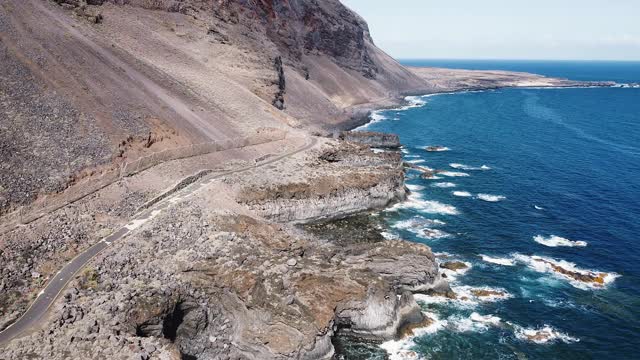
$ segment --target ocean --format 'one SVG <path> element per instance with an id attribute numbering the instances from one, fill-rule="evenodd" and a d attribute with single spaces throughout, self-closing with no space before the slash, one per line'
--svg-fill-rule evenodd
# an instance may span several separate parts
<path id="1" fill-rule="evenodd" d="M 441 263 L 460 261 L 468 268 L 445 271 L 458 298 L 415 295 L 432 324 L 408 338 L 379 344 L 346 343 L 347 359 L 383 359 L 386 351 L 391 359 L 638 359 L 640 346 L 640 88 L 582 88 L 552 89 L 518 88 L 409 97 L 409 106 L 372 113 L 372 122 L 361 129 L 399 134 L 406 162 L 440 171 L 432 178 L 423 178 L 421 171 L 411 170 L 406 173 L 410 199 L 380 213 L 387 225 L 385 235 L 430 245 Z M 441 61 L 406 61 L 408 65 L 525 71 L 578 80 L 611 80 L 621 83 L 640 82 L 640 62 Z M 426 151 L 427 146 L 439 146 L 441 151 Z"/>

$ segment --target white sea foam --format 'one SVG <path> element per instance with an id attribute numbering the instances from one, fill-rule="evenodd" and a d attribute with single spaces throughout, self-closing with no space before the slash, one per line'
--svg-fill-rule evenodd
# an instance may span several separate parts
<path id="1" fill-rule="evenodd" d="M 459 332 L 482 332 L 486 331 L 493 326 L 501 326 L 501 320 L 498 316 L 488 315 L 483 316 L 476 312 L 473 312 L 468 318 L 461 315 L 454 315 L 447 318 L 447 329 Z"/>
<path id="2" fill-rule="evenodd" d="M 448 165 L 454 169 L 467 170 L 471 171 L 478 170 L 484 171 L 488 170 L 491 170 L 490 166 L 484 165 L 477 167 L 456 163 L 452 163 Z"/>
<path id="3" fill-rule="evenodd" d="M 464 191 L 454 191 L 451 193 L 455 196 L 460 197 L 471 197 L 472 195 L 471 193 Z"/>
<path id="4" fill-rule="evenodd" d="M 496 316 L 490 315 L 481 315 L 475 312 L 474 312 L 470 315 L 470 319 L 476 322 L 478 322 L 488 324 L 495 326 L 499 326 L 501 323 L 501 318 Z"/>
<path id="5" fill-rule="evenodd" d="M 455 282 L 459 276 L 461 276 L 465 274 L 472 268 L 472 264 L 468 262 L 463 262 L 466 266 L 466 268 L 459 269 L 453 270 L 442 268 L 439 269 L 440 273 L 445 274 L 450 282 Z M 444 263 L 451 261 L 456 261 L 458 260 L 453 260 L 449 258 L 448 258 L 441 262 Z"/>
<path id="6" fill-rule="evenodd" d="M 381 236 L 388 240 L 397 240 L 400 238 L 399 235 L 391 232 L 383 231 L 384 232 L 380 232 Z"/>
<path id="7" fill-rule="evenodd" d="M 615 273 L 610 273 L 593 270 L 587 270 L 578 268 L 575 264 L 564 260 L 557 260 L 550 258 L 534 255 L 532 256 L 519 254 L 515 254 L 514 257 L 517 261 L 525 264 L 534 271 L 542 273 L 547 273 L 552 275 L 556 278 L 562 279 L 567 281 L 574 287 L 582 289 L 602 289 L 615 280 L 619 275 Z M 595 278 L 601 278 L 601 283 L 593 281 L 589 282 L 576 279 L 569 274 L 563 273 L 557 270 L 574 273 L 574 274 L 587 276 Z"/>
<path id="8" fill-rule="evenodd" d="M 503 288 L 490 287 L 488 286 L 473 287 L 469 286 L 457 286 L 452 288 L 458 295 L 459 298 L 465 298 L 465 297 L 477 302 L 495 302 L 500 301 L 511 298 L 513 296 Z M 488 292 L 488 294 L 483 294 L 483 292 Z"/>
<path id="9" fill-rule="evenodd" d="M 487 255 L 484 255 L 480 254 L 479 256 L 481 257 L 483 261 L 499 265 L 508 266 L 513 266 L 515 265 L 515 261 L 513 259 L 492 257 Z"/>
<path id="10" fill-rule="evenodd" d="M 426 161 L 423 159 L 416 159 L 414 160 L 410 160 L 406 161 L 407 163 L 416 164 L 423 163 Z"/>
<path id="11" fill-rule="evenodd" d="M 514 332 L 516 337 L 521 340 L 541 344 L 545 344 L 560 341 L 567 343 L 577 342 L 580 341 L 578 338 L 572 337 L 555 329 L 549 325 L 545 325 L 540 328 L 524 328 L 514 324 Z"/>
<path id="12" fill-rule="evenodd" d="M 481 332 L 485 331 L 491 326 L 499 326 L 501 319 L 495 316 L 489 315 L 484 316 L 474 312 L 468 318 L 460 315 L 454 315 L 449 317 L 445 320 L 440 320 L 437 314 L 430 312 L 424 312 L 425 315 L 433 321 L 428 326 L 421 328 L 414 329 L 412 337 L 396 340 L 386 341 L 379 346 L 388 353 L 390 360 L 409 360 L 424 359 L 412 349 L 417 345 L 414 341 L 415 338 L 424 336 L 428 334 L 433 334 L 444 329 L 460 332 Z"/>
<path id="13" fill-rule="evenodd" d="M 411 191 L 417 191 L 424 190 L 425 188 L 425 187 L 420 185 L 406 184 L 405 186 Z"/>
<path id="14" fill-rule="evenodd" d="M 437 173 L 448 177 L 469 177 L 470 175 L 470 174 L 462 172 L 443 171 L 440 171 Z"/>
<path id="15" fill-rule="evenodd" d="M 377 111 L 372 111 L 370 115 L 369 116 L 369 122 L 365 124 L 355 128 L 354 131 L 366 129 L 369 125 L 385 120 L 389 119 L 382 114 L 383 110 L 375 110 Z"/>
<path id="16" fill-rule="evenodd" d="M 445 225 L 447 224 L 445 222 L 435 219 L 427 219 L 423 217 L 417 216 L 407 220 L 399 221 L 392 225 L 393 228 L 403 230 L 407 230 L 417 235 L 418 237 L 431 240 L 450 237 L 452 235 L 439 229 L 433 228 Z"/>
<path id="17" fill-rule="evenodd" d="M 414 108 L 420 107 L 425 105 L 426 101 L 420 96 L 408 96 L 404 98 L 406 99 L 404 100 L 408 103 L 407 104 L 397 108 L 392 109 L 390 110 L 399 111 L 405 111 Z"/>
<path id="18" fill-rule="evenodd" d="M 421 216 L 417 216 L 410 219 L 399 221 L 392 225 L 392 228 L 409 230 L 414 229 L 420 229 L 425 227 L 434 227 L 439 226 L 446 225 L 446 223 L 440 220 L 434 219 L 427 219 Z"/>
<path id="19" fill-rule="evenodd" d="M 477 194 L 477 198 L 484 201 L 491 202 L 498 202 L 506 199 L 506 197 L 501 195 L 481 194 Z"/>
<path id="20" fill-rule="evenodd" d="M 408 158 L 416 158 L 420 157 L 420 155 L 414 154 L 409 154 L 407 153 L 409 152 L 405 150 L 406 152 L 404 153 L 408 155 L 406 155 L 403 157 Z"/>
<path id="21" fill-rule="evenodd" d="M 456 187 L 456 184 L 449 182 L 438 182 L 440 183 L 436 183 L 432 184 L 433 187 L 444 188 L 451 188 Z"/>
<path id="22" fill-rule="evenodd" d="M 371 121 L 369 124 L 378 122 L 389 119 L 381 113 L 383 112 L 381 111 L 373 111 L 370 116 Z"/>
<path id="23" fill-rule="evenodd" d="M 544 210 L 544 208 L 537 205 L 534 205 L 534 208 L 537 210 Z"/>
<path id="24" fill-rule="evenodd" d="M 411 192 L 405 201 L 397 204 L 388 209 L 387 211 L 395 211 L 399 209 L 414 209 L 425 213 L 436 214 L 451 215 L 455 215 L 459 214 L 458 210 L 454 206 L 446 204 L 441 203 L 437 201 L 429 200 L 424 200 L 419 192 Z"/>
<path id="25" fill-rule="evenodd" d="M 475 321 L 469 317 L 465 317 L 461 315 L 454 315 L 447 318 L 447 330 L 463 333 L 464 332 L 483 332 L 489 329 L 489 325 L 485 323 Z"/>
<path id="26" fill-rule="evenodd" d="M 427 228 L 425 228 L 418 232 L 418 236 L 425 239 L 431 240 L 445 238 L 451 237 L 452 235 L 446 232 L 439 229 Z"/>
<path id="27" fill-rule="evenodd" d="M 579 306 L 568 300 L 558 299 L 551 299 L 544 297 L 543 296 L 542 301 L 546 306 L 547 306 L 555 308 L 570 308 L 572 309 L 579 308 L 583 310 L 586 308 Z"/>
<path id="28" fill-rule="evenodd" d="M 451 149 L 447 147 L 443 146 L 426 146 L 423 148 L 427 151 L 432 152 L 441 152 L 450 151 Z"/>
<path id="29" fill-rule="evenodd" d="M 437 258 L 449 258 L 453 257 L 453 254 L 446 252 L 434 252 L 434 256 Z"/>
<path id="30" fill-rule="evenodd" d="M 455 299 L 449 298 L 444 296 L 420 294 L 414 294 L 416 301 L 429 305 L 430 304 L 446 304 L 457 308 L 472 309 L 483 303 L 503 301 L 512 297 L 512 295 L 505 290 L 500 288 L 484 287 L 458 286 L 453 285 L 451 288 L 456 295 Z M 487 291 L 492 292 L 485 296 L 477 296 L 480 295 L 485 295 L 479 292 L 482 291 Z M 442 268 L 447 274 L 447 278 L 451 276 L 451 271 Z M 455 274 L 452 282 L 455 283 L 455 277 L 460 274 Z"/>
<path id="31" fill-rule="evenodd" d="M 586 247 L 588 242 L 582 241 L 575 241 L 571 240 L 561 237 L 553 235 L 546 237 L 538 235 L 533 238 L 533 240 L 538 243 L 550 247 Z"/>
<path id="32" fill-rule="evenodd" d="M 422 336 L 435 333 L 440 330 L 444 329 L 447 324 L 447 320 L 440 320 L 437 314 L 430 312 L 422 312 L 433 321 L 427 327 L 418 328 L 413 330 L 414 337 L 395 340 L 386 341 L 379 346 L 389 354 L 389 360 L 408 360 L 423 359 L 415 352 L 411 350 L 416 345 L 413 339 Z"/>

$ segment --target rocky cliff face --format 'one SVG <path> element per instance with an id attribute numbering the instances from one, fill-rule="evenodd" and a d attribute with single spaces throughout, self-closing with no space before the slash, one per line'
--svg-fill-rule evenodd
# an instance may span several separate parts
<path id="1" fill-rule="evenodd" d="M 367 25 L 364 20 L 345 7 L 338 0 L 318 1 L 301 0 L 279 1 L 272 0 L 258 1 L 217 0 L 213 11 L 225 22 L 251 24 L 246 27 L 261 27 L 280 52 L 286 55 L 291 62 L 301 62 L 304 55 L 315 54 L 327 55 L 341 67 L 357 71 L 369 78 L 374 78 L 379 70 L 371 57 L 367 45 L 373 43 Z"/>
<path id="2" fill-rule="evenodd" d="M 244 180 L 242 186 L 238 186 L 237 200 L 246 205 L 254 212 L 270 220 L 280 222 L 307 223 L 339 218 L 367 210 L 383 208 L 393 202 L 405 199 L 404 176 L 401 158 L 398 153 L 373 153 L 368 146 L 336 142 L 328 144 L 315 161 L 309 163 L 304 170 L 290 178 L 283 178 L 281 169 L 276 168 L 261 172 L 261 176 L 250 182 Z"/>

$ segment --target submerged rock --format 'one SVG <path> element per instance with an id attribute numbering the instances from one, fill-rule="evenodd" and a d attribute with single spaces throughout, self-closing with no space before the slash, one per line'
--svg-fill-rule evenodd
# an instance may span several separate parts
<path id="1" fill-rule="evenodd" d="M 474 296 L 479 297 L 488 297 L 492 296 L 503 297 L 507 296 L 507 293 L 500 291 L 494 290 L 478 289 L 474 289 L 470 291 Z"/>
<path id="2" fill-rule="evenodd" d="M 576 271 L 572 271 L 564 268 L 552 262 L 544 260 L 545 259 L 535 258 L 534 261 L 540 262 L 545 264 L 551 267 L 554 271 L 558 273 L 566 276 L 575 280 L 596 286 L 604 286 L 606 277 L 608 276 L 608 273 L 600 273 L 588 271 L 586 272 Z"/>
<path id="3" fill-rule="evenodd" d="M 448 151 L 449 149 L 448 147 L 442 146 L 428 146 L 424 148 L 426 149 L 425 150 L 429 152 L 435 152 Z"/>
<path id="4" fill-rule="evenodd" d="M 464 262 L 458 261 L 449 261 L 451 262 L 447 262 L 440 264 L 441 268 L 450 270 L 454 271 L 467 269 L 469 267 Z"/>

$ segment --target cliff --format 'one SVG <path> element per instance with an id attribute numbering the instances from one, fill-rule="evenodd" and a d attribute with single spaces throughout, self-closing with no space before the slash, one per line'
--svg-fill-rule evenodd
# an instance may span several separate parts
<path id="1" fill-rule="evenodd" d="M 420 87 L 423 81 L 374 46 L 364 20 L 335 0 L 250 1 L 228 0 L 211 1 L 143 0 L 9 0 L 0 5 L 0 76 L 4 85 L 0 88 L 0 151 L 3 159 L 0 170 L 0 213 L 31 202 L 42 195 L 61 192 L 89 172 L 94 172 L 164 150 L 195 143 L 235 138 L 251 134 L 264 127 L 299 128 L 320 131 L 342 126 L 354 116 L 364 116 L 371 107 L 397 102 L 400 94 Z"/>
<path id="2" fill-rule="evenodd" d="M 243 179 L 231 180 L 237 192 L 237 198 L 240 203 L 244 204 L 255 213 L 272 221 L 288 223 L 303 223 L 323 221 L 344 217 L 372 209 L 381 209 L 394 202 L 404 200 L 405 196 L 403 167 L 399 153 L 374 153 L 366 146 L 341 143 L 327 144 L 315 160 L 299 163 L 299 170 L 293 174 L 289 174 L 284 163 L 270 169 L 262 170 L 257 174 L 243 175 Z"/>
<path id="3" fill-rule="evenodd" d="M 350 189 L 359 189 L 349 204 L 349 213 L 384 205 L 366 194 L 376 191 L 387 201 L 405 192 L 399 154 L 373 153 L 368 147 L 319 138 L 318 143 L 307 150 L 261 167 L 248 166 L 244 163 L 226 163 L 224 167 L 245 169 L 240 172 L 222 172 L 218 179 L 206 178 L 167 197 L 149 208 L 149 214 L 124 225 L 133 227 L 131 234 L 108 247 L 75 276 L 61 297 L 53 303 L 49 315 L 37 329 L 0 347 L 7 358 L 63 358 L 219 359 L 330 359 L 334 354 L 332 339 L 338 332 L 378 341 L 401 336 L 403 328 L 426 321 L 411 292 L 434 288 L 442 282 L 435 257 L 427 246 L 401 241 L 380 241 L 366 237 L 355 244 L 340 234 L 324 240 L 289 223 L 301 220 L 345 216 L 344 212 L 333 209 L 337 199 L 343 199 Z M 174 163 L 162 170 L 151 169 L 104 190 L 82 205 L 96 216 L 79 217 L 82 223 L 80 229 L 62 220 L 65 232 L 92 234 L 90 230 L 123 222 L 119 215 L 130 216 L 134 204 L 149 203 L 149 196 L 131 202 L 113 192 L 138 188 L 163 172 L 174 175 L 182 164 Z M 15 251 L 3 273 L 3 287 L 14 295 L 3 299 L 2 307 L 14 300 L 20 282 L 10 274 L 21 269 L 20 258 L 30 256 L 29 248 L 18 249 L 21 242 L 43 230 L 48 237 L 52 219 L 43 219 L 10 235 L 10 251 Z M 39 257 L 30 259 L 45 276 L 56 268 L 40 261 L 52 246 L 50 241 L 38 245 Z M 312 209 L 298 215 L 287 202 L 279 203 L 279 199 L 295 199 L 298 209 Z M 273 150 L 278 147 L 262 144 L 263 149 L 242 149 L 249 155 Z M 385 178 L 393 180 L 381 188 L 376 182 Z M 114 205 L 118 212 L 101 213 Z M 120 200 L 112 206 L 109 200 L 115 197 Z M 281 191 L 271 191 L 267 186 L 278 187 Z M 264 204 L 276 204 L 263 211 Z M 87 246 L 80 240 L 76 246 Z"/>

